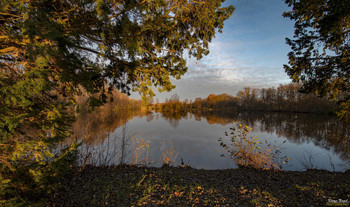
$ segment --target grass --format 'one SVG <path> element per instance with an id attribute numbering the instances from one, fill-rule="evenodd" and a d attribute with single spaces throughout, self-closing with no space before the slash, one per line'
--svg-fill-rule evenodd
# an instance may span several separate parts
<path id="1" fill-rule="evenodd" d="M 280 172 L 249 169 L 215 170 L 200 170 L 189 168 L 173 167 L 151 168 L 130 166 L 108 167 L 93 167 L 89 166 L 82 171 L 77 170 L 75 174 L 69 177 L 63 186 L 54 196 L 48 206 L 325 206 L 329 199 L 350 199 L 350 173 L 335 173 L 314 170 L 303 172 Z"/>

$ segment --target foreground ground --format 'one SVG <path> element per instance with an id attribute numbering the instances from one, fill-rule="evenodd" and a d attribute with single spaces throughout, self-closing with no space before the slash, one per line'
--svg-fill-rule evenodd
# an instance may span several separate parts
<path id="1" fill-rule="evenodd" d="M 304 172 L 277 172 L 248 169 L 216 170 L 200 170 L 189 168 L 172 168 L 168 167 L 158 168 L 148 168 L 128 166 L 121 167 L 87 167 L 82 170 L 77 169 L 73 175 L 69 177 L 55 197 L 50 199 L 49 206 L 326 206 L 328 199 L 339 200 L 350 200 L 350 172 L 340 173 L 333 173 L 326 171 L 311 170 Z M 343 206 L 350 206 L 348 202 Z"/>

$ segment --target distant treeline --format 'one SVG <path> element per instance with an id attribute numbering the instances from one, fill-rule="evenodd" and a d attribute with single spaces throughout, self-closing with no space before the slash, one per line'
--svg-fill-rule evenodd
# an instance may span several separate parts
<path id="1" fill-rule="evenodd" d="M 306 94 L 300 93 L 300 84 L 285 84 L 275 88 L 274 87 L 270 88 L 256 89 L 247 87 L 237 93 L 237 96 L 233 96 L 226 94 L 215 95 L 211 94 L 206 98 L 196 98 L 194 101 L 190 100 L 180 101 L 179 97 L 175 94 L 169 99 L 168 99 L 163 103 L 156 103 L 152 105 L 152 109 L 165 113 L 169 113 L 189 111 L 264 111 L 287 112 L 319 113 L 330 114 L 334 112 L 337 106 L 331 101 L 327 99 L 327 97 L 320 98 L 313 94 Z"/>

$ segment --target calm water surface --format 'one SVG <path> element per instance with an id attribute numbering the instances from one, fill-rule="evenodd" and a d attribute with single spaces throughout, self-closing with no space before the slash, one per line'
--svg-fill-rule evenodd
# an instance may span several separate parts
<path id="1" fill-rule="evenodd" d="M 251 135 L 259 138 L 261 142 L 266 141 L 280 147 L 281 152 L 280 156 L 286 156 L 290 158 L 289 162 L 282 167 L 286 170 L 302 171 L 311 168 L 342 171 L 350 169 L 350 129 L 349 125 L 334 118 L 323 116 L 304 114 L 276 113 L 219 113 L 193 114 L 189 113 L 177 114 L 163 114 L 155 112 L 141 113 L 127 112 L 123 114 L 112 114 L 105 113 L 97 115 L 89 115 L 78 120 L 75 126 L 76 135 L 87 142 L 80 150 L 82 157 L 82 162 L 98 165 L 108 165 L 117 164 L 121 162 L 145 164 L 149 166 L 161 166 L 161 146 L 174 151 L 175 165 L 180 165 L 181 160 L 192 167 L 202 169 L 224 169 L 236 167 L 230 159 L 220 156 L 223 154 L 228 155 L 217 140 L 221 137 L 228 143 L 229 138 L 225 136 L 225 131 L 230 132 L 233 121 L 252 127 Z"/>

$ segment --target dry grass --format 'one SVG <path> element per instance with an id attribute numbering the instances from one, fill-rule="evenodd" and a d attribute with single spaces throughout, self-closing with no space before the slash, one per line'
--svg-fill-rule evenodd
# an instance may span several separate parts
<path id="1" fill-rule="evenodd" d="M 174 147 L 173 143 L 170 139 L 168 140 L 163 140 L 161 144 L 160 151 L 161 149 L 161 156 L 162 154 L 161 161 L 163 166 L 170 166 L 175 164 L 178 153 Z"/>
<path id="2" fill-rule="evenodd" d="M 150 147 L 149 145 L 149 141 L 145 141 L 144 139 L 135 137 L 133 139 L 133 165 L 141 165 L 145 166 L 148 164 L 149 160 L 149 151 Z"/>

